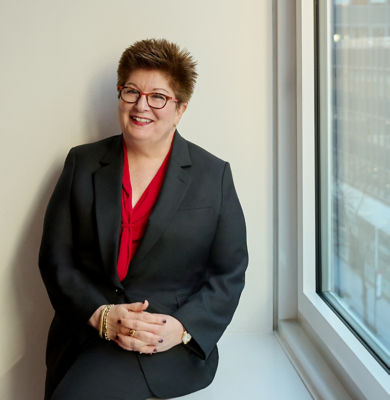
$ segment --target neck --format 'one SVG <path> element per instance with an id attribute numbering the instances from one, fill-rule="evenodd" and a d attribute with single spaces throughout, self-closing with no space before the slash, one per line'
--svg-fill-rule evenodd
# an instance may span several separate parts
<path id="1" fill-rule="evenodd" d="M 172 133 L 158 141 L 153 142 L 149 141 L 143 141 L 133 140 L 124 135 L 123 135 L 127 150 L 128 157 L 134 160 L 135 159 L 147 158 L 148 159 L 157 159 L 164 158 L 168 152 L 170 148 L 174 134 L 174 130 Z"/>

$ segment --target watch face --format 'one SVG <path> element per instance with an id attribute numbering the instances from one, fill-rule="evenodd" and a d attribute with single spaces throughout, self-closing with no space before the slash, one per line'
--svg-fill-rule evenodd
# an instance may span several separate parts
<path id="1" fill-rule="evenodd" d="M 189 333 L 185 331 L 183 334 L 182 341 L 185 345 L 186 344 L 190 341 L 192 337 Z"/>

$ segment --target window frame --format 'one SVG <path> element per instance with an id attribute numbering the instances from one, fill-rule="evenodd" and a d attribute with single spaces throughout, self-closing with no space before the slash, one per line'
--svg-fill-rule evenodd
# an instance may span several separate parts
<path id="1" fill-rule="evenodd" d="M 298 0 L 296 12 L 297 82 L 297 173 L 298 265 L 298 319 L 307 324 L 324 346 L 323 350 L 339 365 L 350 378 L 366 398 L 385 399 L 390 395 L 390 380 L 388 374 L 371 354 L 325 302 L 317 292 L 317 277 L 316 261 L 319 255 L 316 243 L 317 232 L 316 187 L 318 183 L 316 175 L 316 149 L 318 150 L 316 139 L 316 108 L 318 104 L 316 100 L 316 78 L 315 63 L 316 49 L 315 42 L 316 36 L 315 16 L 317 0 Z"/>
<path id="2" fill-rule="evenodd" d="M 375 358 L 386 371 L 390 375 L 390 368 L 380 356 L 380 344 L 373 336 L 370 343 L 366 338 L 373 334 L 357 320 L 333 294 L 323 292 L 323 284 L 325 279 L 325 286 L 331 287 L 331 268 L 322 268 L 328 262 L 330 255 L 324 253 L 332 247 L 322 245 L 322 240 L 332 241 L 330 230 L 326 225 L 330 225 L 331 216 L 328 212 L 331 196 L 329 188 L 331 184 L 330 172 L 321 171 L 321 157 L 329 159 L 328 166 L 332 164 L 331 155 L 324 154 L 324 148 L 327 152 L 331 147 L 330 130 L 332 126 L 331 116 L 333 112 L 332 97 L 332 80 L 331 76 L 332 66 L 331 48 L 323 33 L 332 32 L 331 18 L 332 14 L 332 0 L 320 1 L 316 0 L 314 10 L 314 24 L 315 76 L 315 123 L 316 201 L 316 247 L 317 266 L 316 281 L 317 293 Z M 321 73 L 320 64 L 325 65 L 326 73 Z M 322 132 L 330 133 L 325 138 L 320 136 Z M 322 193 L 322 186 L 325 186 L 326 198 Z M 320 13 L 324 13 L 324 16 L 320 19 Z M 321 113 L 325 114 L 325 118 L 321 117 Z M 319 27 L 322 21 L 324 26 Z M 325 50 L 319 48 L 323 46 Z M 324 239 L 326 233 L 328 237 Z"/>

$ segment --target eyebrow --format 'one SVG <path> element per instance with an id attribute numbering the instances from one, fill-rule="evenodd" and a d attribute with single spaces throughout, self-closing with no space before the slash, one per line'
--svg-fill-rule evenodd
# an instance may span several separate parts
<path id="1" fill-rule="evenodd" d="M 156 88 L 152 89 L 152 93 L 153 92 L 160 90 L 158 91 L 164 91 L 169 94 L 169 91 L 163 88 Z M 127 82 L 125 83 L 126 87 L 128 85 L 132 85 L 138 88 L 138 85 L 134 84 L 136 83 L 131 82 Z"/>

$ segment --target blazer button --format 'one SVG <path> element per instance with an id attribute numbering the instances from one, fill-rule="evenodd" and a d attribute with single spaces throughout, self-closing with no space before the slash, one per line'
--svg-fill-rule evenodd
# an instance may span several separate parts
<path id="1" fill-rule="evenodd" d="M 118 288 L 116 288 L 115 291 L 116 294 L 121 294 L 122 292 L 122 290 Z"/>

